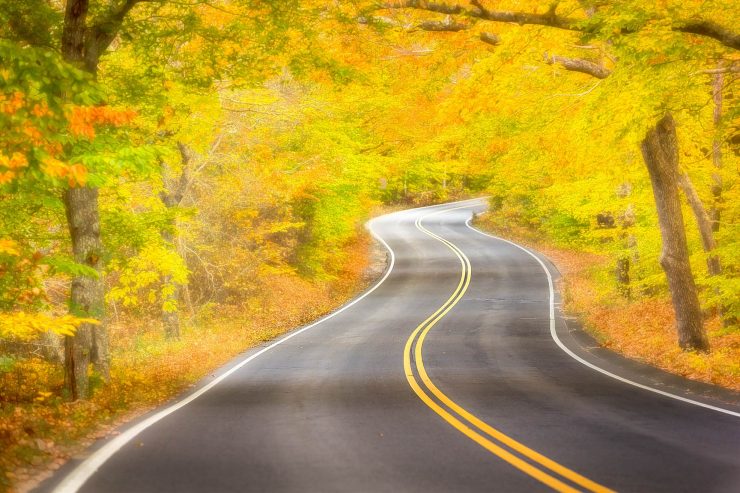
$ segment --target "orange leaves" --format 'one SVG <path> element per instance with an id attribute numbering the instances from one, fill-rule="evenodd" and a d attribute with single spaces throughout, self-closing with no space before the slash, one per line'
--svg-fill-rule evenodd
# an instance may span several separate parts
<path id="1" fill-rule="evenodd" d="M 19 178 L 27 168 L 37 168 L 49 178 L 65 180 L 70 187 L 83 186 L 87 183 L 88 171 L 85 166 L 79 163 L 70 163 L 61 161 L 55 157 L 62 155 L 64 140 L 58 140 L 65 132 L 61 131 L 66 126 L 73 137 L 91 140 L 96 137 L 96 128 L 103 125 L 117 127 L 131 122 L 137 114 L 132 110 L 101 106 L 84 107 L 80 106 L 73 106 L 63 113 L 55 114 L 44 101 L 33 104 L 22 93 L 16 92 L 12 94 L 0 94 L 0 115 L 7 114 L 11 119 L 7 125 L 13 130 L 4 136 L 6 148 L 16 150 L 10 156 L 0 152 L 0 185 L 7 184 Z"/>
<path id="2" fill-rule="evenodd" d="M 42 160 L 41 166 L 41 170 L 49 177 L 67 180 L 70 187 L 82 186 L 86 185 L 88 172 L 86 168 L 81 164 L 67 164 L 52 157 L 48 157 Z M 0 153 L 0 185 L 12 182 L 14 179 L 18 178 L 21 169 L 28 167 L 29 163 L 25 155 L 15 152 L 10 158 Z"/>
<path id="3" fill-rule="evenodd" d="M 87 107 L 75 106 L 68 115 L 70 132 L 77 137 L 84 137 L 92 140 L 95 136 L 95 126 L 100 125 L 121 126 L 132 121 L 136 114 L 136 112 L 132 110 L 114 108 L 107 106 L 101 106 Z"/>
<path id="4" fill-rule="evenodd" d="M 0 139 L 0 185 L 8 184 L 20 179 L 25 175 L 38 176 L 32 171 L 39 171 L 50 178 L 65 180 L 70 187 L 84 186 L 88 179 L 88 170 L 80 163 L 64 162 L 64 147 L 70 143 L 69 135 L 77 139 L 93 140 L 96 136 L 96 129 L 102 126 L 118 127 L 131 122 L 136 115 L 133 110 L 102 106 L 68 106 L 65 110 L 51 108 L 48 102 L 37 95 L 16 91 L 0 92 L 0 125 L 3 129 Z"/>
<path id="5" fill-rule="evenodd" d="M 31 112 L 35 117 L 39 118 L 43 118 L 51 115 L 52 113 L 46 103 L 43 102 L 39 104 L 35 104 Z"/>
<path id="6" fill-rule="evenodd" d="M 52 157 L 49 157 L 43 160 L 42 169 L 46 175 L 55 178 L 66 179 L 70 187 L 84 186 L 87 180 L 87 169 L 81 164 L 70 164 L 64 163 Z"/>
<path id="7" fill-rule="evenodd" d="M 12 170 L 22 168 L 27 166 L 28 162 L 25 156 L 20 153 L 16 152 L 9 158 L 1 154 L 0 155 L 0 165 Z"/>
<path id="8" fill-rule="evenodd" d="M 28 166 L 28 161 L 24 155 L 15 151 L 10 157 L 3 155 L 5 154 L 0 153 L 0 185 L 10 182 L 17 177 L 19 170 Z"/>
<path id="9" fill-rule="evenodd" d="M 20 110 L 24 106 L 25 102 L 25 98 L 23 93 L 19 91 L 15 91 L 9 98 L 7 95 L 0 94 L 0 112 L 10 115 L 14 114 Z"/>

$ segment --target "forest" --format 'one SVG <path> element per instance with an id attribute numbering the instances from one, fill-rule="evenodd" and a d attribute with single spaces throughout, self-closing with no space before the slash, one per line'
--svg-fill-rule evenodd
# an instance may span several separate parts
<path id="1" fill-rule="evenodd" d="M 479 227 L 530 245 L 549 255 L 563 271 L 566 305 L 604 345 L 692 378 L 740 390 L 740 108 L 737 97 L 740 62 L 739 1 L 731 0 L 641 2 L 636 0 L 468 1 L 70 0 L 0 0 L 0 449 L 0 491 L 25 482 L 41 467 L 58 466 L 81 442 L 104 433 L 105 427 L 162 403 L 242 351 L 329 312 L 368 285 L 373 246 L 363 223 L 384 211 L 477 196 L 488 196 L 489 211 L 475 220 Z"/>

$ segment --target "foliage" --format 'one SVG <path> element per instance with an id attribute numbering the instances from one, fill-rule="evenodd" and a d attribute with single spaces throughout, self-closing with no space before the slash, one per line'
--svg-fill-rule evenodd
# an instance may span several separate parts
<path id="1" fill-rule="evenodd" d="M 701 18 L 720 25 L 740 16 L 737 2 L 555 2 L 551 15 L 570 18 L 570 29 L 486 22 L 474 16 L 447 16 L 424 9 L 439 2 L 412 2 L 412 8 L 380 8 L 376 2 L 218 0 L 213 2 L 132 2 L 93 75 L 65 63 L 60 56 L 64 2 L 0 0 L 0 344 L 1 410 L 2 467 L 17 466 L 23 457 L 53 456 L 47 441 L 75 440 L 100 421 L 134 407 L 158 403 L 242 349 L 327 311 L 360 286 L 368 249 L 362 225 L 377 205 L 423 204 L 484 193 L 490 196 L 489 226 L 501 233 L 536 238 L 596 260 L 570 290 L 593 326 L 607 326 L 613 346 L 646 358 L 636 347 L 651 348 L 654 363 L 726 385 L 737 369 L 731 362 L 740 308 L 737 154 L 738 105 L 730 98 L 736 81 L 738 54 L 716 39 L 685 31 L 687 23 Z M 728 326 L 710 325 L 716 352 L 709 356 L 682 355 L 667 345 L 666 283 L 658 262 L 660 244 L 654 200 L 637 145 L 647 130 L 667 110 L 679 121 L 680 161 L 706 207 L 720 213 L 716 253 L 724 270 L 711 277 L 689 207 L 684 207 L 694 272 L 707 313 L 721 312 Z M 104 288 L 112 326 L 112 380 L 87 403 L 63 403 L 60 340 L 88 321 L 67 315 L 71 278 L 99 276 L 95 268 L 73 261 L 62 196 L 66 189 L 89 186 L 99 191 Z M 603 80 L 569 70 L 551 57 L 581 58 L 610 72 Z M 718 122 L 714 122 L 711 85 L 717 69 L 723 70 L 726 101 Z M 545 14 L 540 2 L 484 2 L 480 5 Z M 159 328 L 175 314 L 183 324 L 180 340 L 166 340 Z M 613 273 L 617 260 L 629 259 L 630 289 L 620 286 Z M 113 12 L 105 2 L 91 2 L 90 23 L 102 22 Z M 615 334 L 615 326 L 649 327 L 651 332 Z M 427 22 L 444 27 L 460 21 L 465 28 L 427 32 Z M 716 168 L 711 151 L 718 142 L 723 166 Z M 480 41 L 481 34 L 496 32 L 495 46 Z"/>

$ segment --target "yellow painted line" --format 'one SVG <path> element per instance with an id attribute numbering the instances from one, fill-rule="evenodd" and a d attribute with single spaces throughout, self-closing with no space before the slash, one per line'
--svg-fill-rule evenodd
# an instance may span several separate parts
<path id="1" fill-rule="evenodd" d="M 539 469 L 499 446 L 471 428 L 432 399 L 418 383 L 411 367 L 411 354 L 413 349 L 416 368 L 424 384 L 443 404 L 483 432 L 538 464 L 588 490 L 601 493 L 613 491 L 575 472 L 531 449 L 489 425 L 472 414 L 453 401 L 438 388 L 430 379 L 423 364 L 422 349 L 426 336 L 434 325 L 440 320 L 462 299 L 470 283 L 472 268 L 468 257 L 453 243 L 431 232 L 422 225 L 422 220 L 429 216 L 472 206 L 462 206 L 429 214 L 416 220 L 416 226 L 419 230 L 445 244 L 459 259 L 462 267 L 460 281 L 452 294 L 444 304 L 414 330 L 406 343 L 404 353 L 404 368 L 409 384 L 422 401 L 452 426 L 487 450 L 529 475 L 557 491 L 568 492 L 579 491 L 555 477 Z"/>

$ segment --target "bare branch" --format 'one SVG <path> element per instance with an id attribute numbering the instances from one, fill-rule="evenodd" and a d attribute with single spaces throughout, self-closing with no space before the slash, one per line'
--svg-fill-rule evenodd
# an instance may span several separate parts
<path id="1" fill-rule="evenodd" d="M 696 72 L 691 75 L 700 74 L 705 74 L 716 75 L 730 73 L 740 73 L 740 64 L 735 64 L 730 66 L 704 70 Z"/>
<path id="2" fill-rule="evenodd" d="M 415 25 L 410 23 L 405 23 L 393 18 L 382 16 L 374 16 L 370 17 L 364 16 L 358 19 L 358 23 L 365 24 L 372 23 L 398 27 L 407 31 L 411 32 L 419 30 L 435 32 L 457 32 L 470 29 L 471 23 L 466 23 L 458 22 L 448 15 L 444 20 L 428 20 Z"/>
<path id="3" fill-rule="evenodd" d="M 471 12 L 459 5 L 452 5 L 441 3 L 429 2 L 418 0 L 402 0 L 404 1 L 392 2 L 381 5 L 381 8 L 386 9 L 395 9 L 408 8 L 419 9 L 451 15 L 469 13 Z"/>
<path id="4" fill-rule="evenodd" d="M 500 42 L 500 38 L 496 34 L 488 32 L 481 32 L 480 35 L 480 40 L 485 43 L 495 46 L 499 44 Z"/>
<path id="5" fill-rule="evenodd" d="M 424 31 L 443 32 L 457 32 L 468 29 L 470 28 L 470 24 L 463 23 L 455 21 L 449 15 L 442 21 L 425 21 L 418 25 L 417 28 Z"/>
<path id="6" fill-rule="evenodd" d="M 600 79 L 606 79 L 611 73 L 611 71 L 602 66 L 590 61 L 583 59 L 571 58 L 554 55 L 549 55 L 545 52 L 544 59 L 547 64 L 559 64 L 568 71 L 572 71 L 584 73 Z"/>
<path id="7" fill-rule="evenodd" d="M 552 4 L 547 12 L 543 14 L 507 11 L 490 10 L 483 6 L 479 0 L 471 0 L 471 4 L 475 6 L 479 11 L 473 14 L 480 19 L 499 22 L 515 23 L 521 25 L 539 25 L 575 31 L 580 31 L 584 30 L 578 24 L 579 20 L 573 18 L 558 16 L 555 12 L 558 3 Z"/>
<path id="8" fill-rule="evenodd" d="M 578 18 L 556 15 L 557 2 L 551 4 L 547 12 L 541 14 L 517 11 L 493 10 L 486 8 L 480 0 L 471 0 L 472 10 L 459 5 L 453 5 L 417 0 L 404 0 L 383 4 L 380 8 L 391 9 L 411 8 L 453 15 L 462 15 L 483 20 L 496 22 L 513 23 L 521 25 L 538 25 L 579 32 L 593 32 L 596 28 L 588 28 L 581 24 L 582 20 Z M 701 19 L 691 19 L 693 20 L 677 21 L 672 28 L 673 31 L 697 35 L 714 39 L 726 46 L 740 51 L 740 35 L 712 21 Z M 633 34 L 639 29 L 623 29 L 622 34 Z"/>

